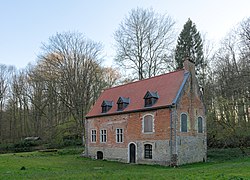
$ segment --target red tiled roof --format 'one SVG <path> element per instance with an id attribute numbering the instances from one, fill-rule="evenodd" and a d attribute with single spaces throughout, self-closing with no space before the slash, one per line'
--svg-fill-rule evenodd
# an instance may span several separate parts
<path id="1" fill-rule="evenodd" d="M 104 90 L 86 117 L 99 116 L 103 114 L 112 114 L 121 112 L 117 111 L 117 101 L 119 97 L 130 98 L 130 103 L 122 112 L 126 112 L 143 109 L 144 108 L 144 97 L 147 91 L 158 92 L 159 98 L 156 103 L 151 107 L 154 108 L 171 105 L 179 90 L 183 81 L 184 77 L 185 70 L 179 70 L 147 79 L 134 82 Z M 113 107 L 106 113 L 102 113 L 101 105 L 104 100 L 113 101 Z"/>

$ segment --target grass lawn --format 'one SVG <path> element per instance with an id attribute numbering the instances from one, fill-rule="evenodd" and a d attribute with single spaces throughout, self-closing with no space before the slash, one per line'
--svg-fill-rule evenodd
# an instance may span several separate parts
<path id="1" fill-rule="evenodd" d="M 0 155 L 0 179 L 77 179 L 155 179 L 238 179 L 250 179 L 250 156 L 243 157 L 237 149 L 211 150 L 208 153 L 208 162 L 204 163 L 199 163 L 186 165 L 175 168 L 153 165 L 136 165 L 105 161 L 96 160 L 80 157 L 80 149 L 64 149 L 57 152 L 31 152 L 27 153 L 5 154 Z"/>

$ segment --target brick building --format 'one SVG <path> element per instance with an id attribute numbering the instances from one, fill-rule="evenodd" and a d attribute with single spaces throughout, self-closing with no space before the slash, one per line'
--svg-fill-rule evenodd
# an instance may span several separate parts
<path id="1" fill-rule="evenodd" d="M 152 164 L 171 165 L 178 165 L 195 162 L 206 161 L 206 154 L 207 150 L 206 141 L 206 127 L 205 110 L 204 106 L 195 75 L 194 64 L 187 60 L 184 63 L 184 69 L 172 72 L 151 78 L 107 89 L 102 93 L 93 107 L 87 115 L 85 123 L 86 141 L 85 156 L 101 159 L 107 159 L 130 163 Z"/>

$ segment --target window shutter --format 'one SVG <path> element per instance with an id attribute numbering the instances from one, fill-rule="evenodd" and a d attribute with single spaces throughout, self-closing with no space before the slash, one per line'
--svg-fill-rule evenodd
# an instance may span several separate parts
<path id="1" fill-rule="evenodd" d="M 198 133 L 203 133 L 203 122 L 201 117 L 198 117 Z"/>
<path id="2" fill-rule="evenodd" d="M 182 114 L 181 117 L 181 132 L 187 132 L 187 115 L 186 114 Z"/>
<path id="3" fill-rule="evenodd" d="M 144 132 L 153 132 L 153 117 L 150 115 L 148 115 L 144 117 Z"/>

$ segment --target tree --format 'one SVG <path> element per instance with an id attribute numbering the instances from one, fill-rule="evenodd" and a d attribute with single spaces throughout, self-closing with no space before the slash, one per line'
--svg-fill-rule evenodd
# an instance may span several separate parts
<path id="1" fill-rule="evenodd" d="M 207 82 L 207 90 L 206 99 L 208 130 L 208 140 L 209 144 L 215 147 L 239 147 L 245 154 L 244 148 L 248 147 L 250 143 L 250 118 L 249 114 L 250 104 L 249 98 L 250 96 L 249 92 L 250 86 L 250 70 L 249 55 L 250 49 L 248 48 L 249 40 L 246 31 L 249 27 L 249 23 L 243 22 L 237 31 L 231 31 L 222 42 L 220 47 L 213 57 L 213 63 L 215 66 L 212 73 L 213 78 Z"/>
<path id="2" fill-rule="evenodd" d="M 63 145 L 65 139 L 68 138 L 74 143 L 81 139 L 82 131 L 84 127 L 83 121 L 86 114 L 99 96 L 102 89 L 115 85 L 120 77 L 119 72 L 111 67 L 101 67 L 101 56 L 102 48 L 101 44 L 89 40 L 80 33 L 75 33 L 67 32 L 65 33 L 59 33 L 51 37 L 48 43 L 43 44 L 42 52 L 37 63 L 28 66 L 24 69 L 20 70 L 16 70 L 12 67 L 0 65 L 0 143 L 17 142 L 28 136 L 38 136 L 46 142 L 52 145 Z"/>
<path id="3" fill-rule="evenodd" d="M 59 33 L 49 39 L 49 43 L 44 45 L 38 70 L 42 79 L 47 82 L 47 87 L 50 92 L 55 94 L 64 105 L 77 124 L 75 132 L 80 133 L 82 130 L 84 117 L 93 103 L 93 96 L 97 90 L 98 93 L 104 86 L 99 86 L 96 88 L 98 80 L 102 74 L 100 65 L 101 61 L 100 55 L 102 48 L 101 43 L 96 43 L 86 38 L 80 33 L 73 33 L 69 32 L 67 33 Z"/>
<path id="4" fill-rule="evenodd" d="M 239 34 L 241 38 L 241 41 L 243 45 L 244 49 L 244 50 L 248 51 L 246 50 L 250 51 L 250 17 L 248 18 L 247 19 L 242 21 L 239 29 Z"/>
<path id="5" fill-rule="evenodd" d="M 102 67 L 103 76 L 102 74 L 103 78 L 102 81 L 106 83 L 105 87 L 107 88 L 111 88 L 113 86 L 118 84 L 118 80 L 122 77 L 121 76 L 118 70 L 113 68 L 114 67 L 104 67 L 103 69 Z"/>
<path id="6" fill-rule="evenodd" d="M 188 19 L 188 20 L 185 24 L 178 38 L 177 45 L 175 51 L 175 59 L 177 67 L 177 69 L 183 68 L 183 60 L 184 62 L 185 58 L 188 58 L 195 63 L 196 67 L 196 71 L 200 71 L 202 67 L 203 69 L 204 64 L 203 45 L 201 37 L 199 32 L 197 31 L 196 26 L 191 20 L 192 19 Z"/>
<path id="7" fill-rule="evenodd" d="M 116 43 L 116 53 L 115 62 L 119 65 L 125 69 L 131 70 L 137 74 L 134 78 L 141 79 L 151 77 L 164 72 L 170 67 L 168 61 L 170 61 L 170 51 L 175 38 L 174 31 L 174 26 L 175 22 L 168 16 L 164 15 L 160 15 L 156 13 L 151 9 L 146 9 L 136 8 L 138 9 L 133 9 L 120 25 L 114 36 Z"/>
<path id="8" fill-rule="evenodd" d="M 8 97 L 10 93 L 9 93 L 11 81 L 12 79 L 12 74 L 15 70 L 16 69 L 12 66 L 8 66 L 1 64 L 0 65 L 0 143 L 4 138 L 6 134 L 5 123 L 6 125 L 4 114 L 5 116 L 6 104 L 7 100 L 8 102 Z"/>

